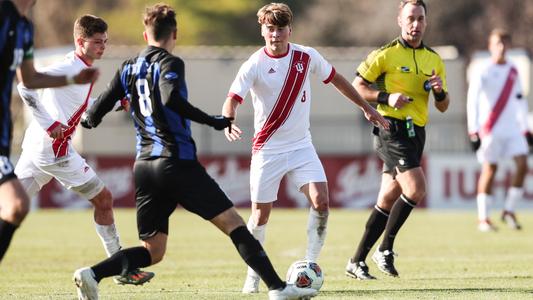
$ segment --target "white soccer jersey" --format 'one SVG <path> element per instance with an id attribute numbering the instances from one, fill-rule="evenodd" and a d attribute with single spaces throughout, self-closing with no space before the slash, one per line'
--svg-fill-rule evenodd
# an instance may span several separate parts
<path id="1" fill-rule="evenodd" d="M 311 100 L 311 94 L 309 74 L 314 73 L 326 84 L 335 76 L 335 69 L 313 48 L 290 43 L 288 53 L 284 55 L 276 57 L 269 55 L 264 47 L 255 52 L 241 67 L 231 87 L 228 95 L 242 102 L 248 92 L 250 90 L 254 109 L 254 125 L 253 152 L 262 151 L 266 153 L 280 153 L 303 148 L 311 144 L 311 140 L 309 119 Z"/>
<path id="2" fill-rule="evenodd" d="M 508 62 L 504 64 L 498 64 L 490 63 L 480 68 L 476 74 L 472 77 L 468 91 L 467 100 L 468 133 L 479 133 L 481 137 L 488 135 L 503 137 L 521 135 L 527 130 L 527 119 L 528 105 L 526 97 L 522 93 L 522 91 L 517 70 L 513 64 Z"/>
<path id="3" fill-rule="evenodd" d="M 71 144 L 71 139 L 74 133 L 82 115 L 89 105 L 92 84 L 72 84 L 67 86 L 56 88 L 46 88 L 39 94 L 34 90 L 30 90 L 19 84 L 18 89 L 23 100 L 31 110 L 34 117 L 29 126 L 26 130 L 22 147 L 24 152 L 30 153 L 36 163 L 42 165 L 52 164 L 67 159 L 74 150 Z M 63 61 L 41 70 L 46 74 L 74 76 L 83 69 L 89 66 L 79 57 L 73 51 L 67 55 Z M 47 132 L 59 125 L 60 123 L 68 127 L 64 133 L 64 139 L 52 139 Z"/>

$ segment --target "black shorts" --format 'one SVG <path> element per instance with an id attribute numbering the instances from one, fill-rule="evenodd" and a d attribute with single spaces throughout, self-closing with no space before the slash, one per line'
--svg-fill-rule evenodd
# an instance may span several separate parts
<path id="1" fill-rule="evenodd" d="M 9 180 L 17 177 L 14 172 L 14 168 L 8 157 L 0 155 L 0 185 Z"/>
<path id="2" fill-rule="evenodd" d="M 207 220 L 211 219 L 230 208 L 233 204 L 219 186 L 207 173 L 205 169 L 198 161 L 180 160 L 169 158 L 158 158 L 150 160 L 136 160 L 134 166 L 134 172 L 136 191 L 137 225 L 140 240 L 144 240 L 160 232 L 168 234 L 169 217 L 179 204 L 185 209 L 198 215 Z"/>
<path id="3" fill-rule="evenodd" d="M 390 122 L 390 130 L 384 130 L 374 127 L 374 148 L 383 162 L 383 172 L 392 174 L 395 178 L 397 169 L 401 172 L 414 168 L 420 167 L 425 141 L 425 128 L 414 125 L 415 137 L 409 137 L 408 135 L 406 122 L 395 118 L 386 117 Z"/>

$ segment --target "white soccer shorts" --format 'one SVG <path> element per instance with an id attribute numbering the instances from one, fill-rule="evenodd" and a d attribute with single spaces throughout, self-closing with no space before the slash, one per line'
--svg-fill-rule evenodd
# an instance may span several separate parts
<path id="1" fill-rule="evenodd" d="M 482 139 L 481 145 L 477 153 L 477 158 L 480 163 L 488 162 L 494 164 L 498 163 L 502 158 L 511 158 L 517 156 L 523 155 L 527 155 L 528 151 L 528 147 L 526 138 L 521 135 L 516 135 L 508 137 L 500 137 L 489 135 Z"/>
<path id="2" fill-rule="evenodd" d="M 94 171 L 79 154 L 75 152 L 67 159 L 51 165 L 38 165 L 31 159 L 30 154 L 25 154 L 24 150 L 15 168 L 15 173 L 19 179 L 32 178 L 36 181 L 40 189 L 52 179 L 54 178 L 66 188 L 71 189 L 82 186 L 97 176 Z M 95 186 L 92 189 L 84 192 L 83 196 L 90 200 L 103 190 L 103 183 Z"/>
<path id="3" fill-rule="evenodd" d="M 327 182 L 326 176 L 321 162 L 313 146 L 312 145 L 305 148 L 285 153 L 271 154 L 264 154 L 260 152 L 254 154 L 251 159 L 250 176 L 251 201 L 258 203 L 270 203 L 276 201 L 281 179 L 286 175 L 291 177 L 291 181 L 295 183 L 299 191 L 303 185 L 314 182 Z"/>

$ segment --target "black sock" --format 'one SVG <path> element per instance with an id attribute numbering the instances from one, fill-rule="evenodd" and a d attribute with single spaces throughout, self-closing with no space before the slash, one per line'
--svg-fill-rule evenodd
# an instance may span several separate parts
<path id="1" fill-rule="evenodd" d="M 380 246 L 379 251 L 383 251 L 388 250 L 392 251 L 395 237 L 398 232 L 408 217 L 413 208 L 416 206 L 416 203 L 402 194 L 392 207 L 388 221 L 385 230 L 383 241 Z"/>
<path id="2" fill-rule="evenodd" d="M 246 228 L 245 225 L 237 228 L 230 233 L 230 237 L 243 260 L 257 273 L 267 286 L 269 290 L 284 288 L 285 284 L 280 278 L 274 269 L 266 253 L 261 245 Z"/>
<path id="3" fill-rule="evenodd" d="M 139 247 L 128 248 L 123 250 L 121 250 L 105 260 L 91 267 L 95 275 L 95 278 L 97 282 L 104 278 L 116 275 L 125 275 L 130 271 L 139 268 L 146 267 L 151 265 L 151 255 L 147 249 L 139 246 Z"/>
<path id="4" fill-rule="evenodd" d="M 365 261 L 368 254 L 370 250 L 379 238 L 383 232 L 387 223 L 389 216 L 389 212 L 385 210 L 380 208 L 376 205 L 372 211 L 367 221 L 363 235 L 356 251 L 352 259 L 352 263 L 353 262 Z"/>
<path id="5" fill-rule="evenodd" d="M 8 222 L 2 219 L 0 219 L 0 262 L 1 262 L 5 254 L 6 253 L 12 239 L 14 233 L 18 226 Z"/>

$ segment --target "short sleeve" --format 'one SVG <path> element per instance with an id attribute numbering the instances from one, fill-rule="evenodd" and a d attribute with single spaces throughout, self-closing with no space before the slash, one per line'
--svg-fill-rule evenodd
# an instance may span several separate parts
<path id="1" fill-rule="evenodd" d="M 242 102 L 251 88 L 255 80 L 257 72 L 257 67 L 255 63 L 250 59 L 241 65 L 241 66 L 232 84 L 228 93 L 228 97 L 232 97 L 242 103 Z"/>
<path id="2" fill-rule="evenodd" d="M 375 50 L 369 54 L 365 60 L 361 63 L 357 69 L 357 73 L 365 80 L 369 82 L 375 82 L 380 75 L 384 72 L 385 62 L 385 58 L 381 50 Z"/>
<path id="3" fill-rule="evenodd" d="M 335 74 L 335 70 L 331 64 L 314 48 L 310 48 L 309 54 L 310 54 L 312 63 L 311 68 L 311 72 L 315 74 L 325 83 L 329 83 L 332 79 Z"/>

